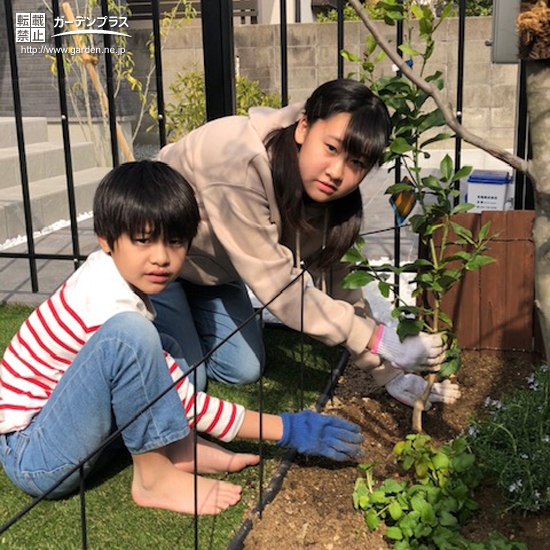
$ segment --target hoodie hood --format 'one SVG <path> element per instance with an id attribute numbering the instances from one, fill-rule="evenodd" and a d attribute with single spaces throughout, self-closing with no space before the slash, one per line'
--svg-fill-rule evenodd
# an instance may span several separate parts
<path id="1" fill-rule="evenodd" d="M 299 102 L 287 106 L 281 109 L 275 109 L 267 107 L 252 107 L 249 111 L 248 115 L 252 126 L 257 133 L 263 143 L 269 134 L 278 128 L 284 128 L 290 126 L 299 120 L 304 113 L 305 102 Z"/>

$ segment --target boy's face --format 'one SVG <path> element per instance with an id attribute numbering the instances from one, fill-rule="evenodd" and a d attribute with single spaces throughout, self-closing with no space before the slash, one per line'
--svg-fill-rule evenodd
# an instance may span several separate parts
<path id="1" fill-rule="evenodd" d="M 124 234 L 117 240 L 112 250 L 104 238 L 98 237 L 99 243 L 103 251 L 111 255 L 119 272 L 126 281 L 137 290 L 148 295 L 158 294 L 171 282 L 177 277 L 181 269 L 187 253 L 187 242 L 174 240 L 166 243 L 161 239 L 152 240 L 149 234 L 145 233 L 136 235 L 131 237 Z"/>

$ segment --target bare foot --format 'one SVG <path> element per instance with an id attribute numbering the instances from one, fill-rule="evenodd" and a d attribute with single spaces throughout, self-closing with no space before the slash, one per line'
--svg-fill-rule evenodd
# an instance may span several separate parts
<path id="1" fill-rule="evenodd" d="M 204 439 L 199 436 L 197 439 L 197 465 L 196 472 L 204 474 L 212 474 L 224 472 L 234 472 L 239 471 L 248 466 L 259 464 L 259 455 L 240 453 L 235 453 Z M 167 455 L 174 465 L 179 469 L 186 472 L 194 472 L 193 433 L 182 440 L 174 443 L 166 447 Z"/>
<path id="2" fill-rule="evenodd" d="M 188 514 L 211 515 L 217 514 L 238 502 L 241 497 L 241 487 L 227 482 L 209 479 L 197 476 L 197 500 L 195 504 L 195 476 L 177 469 L 166 456 L 151 452 L 133 456 L 134 466 L 134 475 L 132 483 L 132 496 L 135 503 L 141 506 L 159 508 Z"/>

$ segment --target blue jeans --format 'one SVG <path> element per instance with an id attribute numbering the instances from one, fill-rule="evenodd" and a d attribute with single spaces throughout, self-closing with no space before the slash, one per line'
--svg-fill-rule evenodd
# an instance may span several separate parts
<path id="1" fill-rule="evenodd" d="M 157 313 L 155 324 L 161 334 L 167 334 L 177 341 L 183 352 L 186 363 L 191 366 L 198 364 L 202 358 L 252 315 L 254 311 L 245 286 L 241 281 L 214 286 L 196 285 L 178 278 L 161 293 L 151 297 Z M 265 359 L 260 319 L 255 317 L 241 328 L 196 368 L 194 379 L 197 389 L 203 391 L 206 387 L 207 377 L 229 384 L 245 384 L 257 381 L 264 367 Z"/>
<path id="2" fill-rule="evenodd" d="M 158 333 L 152 323 L 137 313 L 121 313 L 113 317 L 101 326 L 80 351 L 55 388 L 46 404 L 25 429 L 0 436 L 0 460 L 7 475 L 17 487 L 34 496 L 40 496 L 46 492 L 81 461 L 93 453 L 118 427 L 122 427 L 172 384 Z M 162 397 L 122 431 L 123 442 L 131 454 L 139 454 L 163 447 L 187 436 L 190 431 L 183 406 L 176 390 L 172 388 Z M 57 498 L 75 490 L 80 482 L 78 469 L 61 483 L 47 498 Z M 100 453 L 96 453 L 84 466 L 85 473 L 89 472 L 98 461 Z"/>

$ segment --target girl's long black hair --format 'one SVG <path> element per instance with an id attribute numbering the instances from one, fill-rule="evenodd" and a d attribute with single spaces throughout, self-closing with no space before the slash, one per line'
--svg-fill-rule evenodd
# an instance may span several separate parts
<path id="1" fill-rule="evenodd" d="M 318 120 L 324 120 L 339 113 L 347 113 L 351 115 L 346 131 L 343 147 L 350 157 L 361 158 L 369 170 L 380 163 L 384 151 L 388 144 L 391 128 L 389 113 L 384 103 L 363 84 L 349 79 L 338 79 L 321 84 L 305 103 L 305 117 L 309 127 Z M 291 126 L 273 131 L 267 138 L 266 147 L 271 156 L 271 163 L 275 195 L 281 215 L 288 220 L 296 229 L 307 233 L 313 229 L 304 218 L 304 206 L 308 199 L 303 187 L 299 169 L 298 158 L 299 149 L 294 137 L 297 122 Z M 359 234 L 362 218 L 362 200 L 359 188 L 348 195 L 326 204 L 329 218 L 325 249 L 321 251 L 318 263 L 320 267 L 325 268 L 339 261 L 345 252 L 353 245 Z"/>

